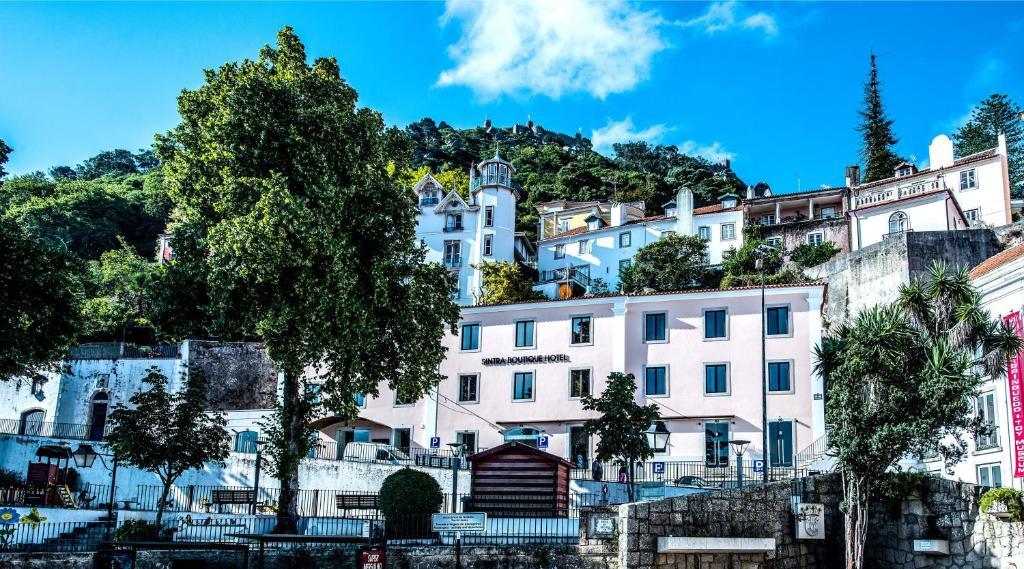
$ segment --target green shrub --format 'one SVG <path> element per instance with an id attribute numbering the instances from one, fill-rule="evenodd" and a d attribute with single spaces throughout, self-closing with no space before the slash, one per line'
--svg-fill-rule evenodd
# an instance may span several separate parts
<path id="1" fill-rule="evenodd" d="M 379 507 L 387 519 L 404 514 L 430 514 L 439 512 L 444 499 L 440 486 L 436 480 L 428 474 L 408 468 L 404 468 L 387 477 L 382 484 L 379 494 Z"/>
<path id="2" fill-rule="evenodd" d="M 806 243 L 799 245 L 792 250 L 791 257 L 792 261 L 800 267 L 805 268 L 813 267 L 828 261 L 832 259 L 835 255 L 839 253 L 839 249 L 830 241 L 824 241 L 818 244 L 814 244 Z"/>
<path id="3" fill-rule="evenodd" d="M 874 490 L 874 498 L 881 502 L 891 519 L 898 519 L 903 501 L 913 494 L 917 494 L 924 500 L 927 489 L 926 483 L 931 474 L 924 472 L 897 472 L 884 475 L 876 484 Z"/>
<path id="4" fill-rule="evenodd" d="M 158 541 L 161 537 L 161 528 L 157 524 L 141 520 L 128 520 L 115 530 L 114 537 L 114 541 Z"/>
<path id="5" fill-rule="evenodd" d="M 4 468 L 0 468 L 0 488 L 9 487 L 19 487 L 24 485 L 24 479 L 22 475 L 10 469 Z"/>
<path id="6" fill-rule="evenodd" d="M 1022 505 L 1022 492 L 1009 488 L 992 488 L 983 494 L 980 501 L 980 509 L 987 513 L 997 503 L 1004 504 L 1010 514 L 1010 521 L 1024 521 L 1024 505 Z"/>

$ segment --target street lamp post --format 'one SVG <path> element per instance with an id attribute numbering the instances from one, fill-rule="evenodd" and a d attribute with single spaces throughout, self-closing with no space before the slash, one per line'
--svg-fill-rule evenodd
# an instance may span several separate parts
<path id="1" fill-rule="evenodd" d="M 452 450 L 452 513 L 458 513 L 458 474 L 462 455 L 466 445 L 463 443 L 454 442 L 456 443 L 448 443 Z M 461 532 L 456 532 L 455 541 L 455 569 L 461 569 Z"/>
<path id="2" fill-rule="evenodd" d="M 97 458 L 99 458 L 104 467 L 111 471 L 111 480 L 109 490 L 109 497 L 107 511 L 107 540 L 111 540 L 111 530 L 116 523 L 114 516 L 114 510 L 116 489 L 117 463 L 116 453 L 109 454 L 99 453 L 89 444 L 80 444 L 78 448 L 73 453 L 74 460 L 79 468 L 91 468 Z M 107 467 L 103 456 L 108 456 L 112 458 L 112 463 L 111 467 Z"/>
<path id="3" fill-rule="evenodd" d="M 731 446 L 736 457 L 737 481 L 737 488 L 743 488 L 743 457 L 748 445 L 751 444 L 749 440 L 738 439 L 727 441 Z"/>
<path id="4" fill-rule="evenodd" d="M 261 459 L 261 452 L 262 442 L 257 439 L 255 443 L 255 461 L 253 491 L 253 496 L 250 511 L 250 515 L 255 515 L 257 511 L 258 496 L 260 487 Z"/>
<path id="5" fill-rule="evenodd" d="M 768 423 L 767 400 L 767 373 L 766 350 L 766 338 L 767 334 L 766 325 L 765 275 L 766 268 L 765 258 L 776 249 L 764 242 L 754 250 L 757 254 L 756 267 L 760 274 L 761 298 L 761 371 L 762 379 L 761 383 L 762 399 L 762 447 L 763 451 L 762 464 L 762 477 L 765 484 L 769 481 L 768 454 Z"/>

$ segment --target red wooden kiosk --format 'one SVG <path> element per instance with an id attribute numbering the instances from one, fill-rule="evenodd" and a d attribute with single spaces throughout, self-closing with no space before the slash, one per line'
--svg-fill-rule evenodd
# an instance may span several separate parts
<path id="1" fill-rule="evenodd" d="M 466 511 L 485 512 L 491 517 L 505 518 L 518 517 L 568 517 L 570 471 L 574 466 L 562 458 L 519 442 L 511 442 L 474 454 L 467 459 L 471 462 L 471 496 L 465 507 Z"/>

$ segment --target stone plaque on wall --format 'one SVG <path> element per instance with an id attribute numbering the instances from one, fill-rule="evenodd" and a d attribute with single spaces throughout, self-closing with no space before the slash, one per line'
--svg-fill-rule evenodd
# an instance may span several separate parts
<path id="1" fill-rule="evenodd" d="M 796 529 L 797 539 L 804 540 L 821 540 L 825 539 L 824 525 L 824 505 L 819 503 L 800 503 L 798 507 L 798 512 L 796 516 Z"/>

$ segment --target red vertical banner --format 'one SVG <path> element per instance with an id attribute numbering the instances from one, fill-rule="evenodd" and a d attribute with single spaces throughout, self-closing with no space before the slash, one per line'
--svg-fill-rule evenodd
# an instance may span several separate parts
<path id="1" fill-rule="evenodd" d="M 1010 413 L 1010 419 L 1012 442 L 1014 453 L 1013 459 L 1014 463 L 1013 469 L 1015 478 L 1024 478 L 1024 355 L 1018 354 L 1009 359 L 1007 372 L 1008 386 L 1007 390 Z M 1014 332 L 1019 338 L 1024 338 L 1024 322 L 1022 322 L 1021 313 L 1017 311 L 1011 313 L 1004 317 L 1004 321 Z"/>

